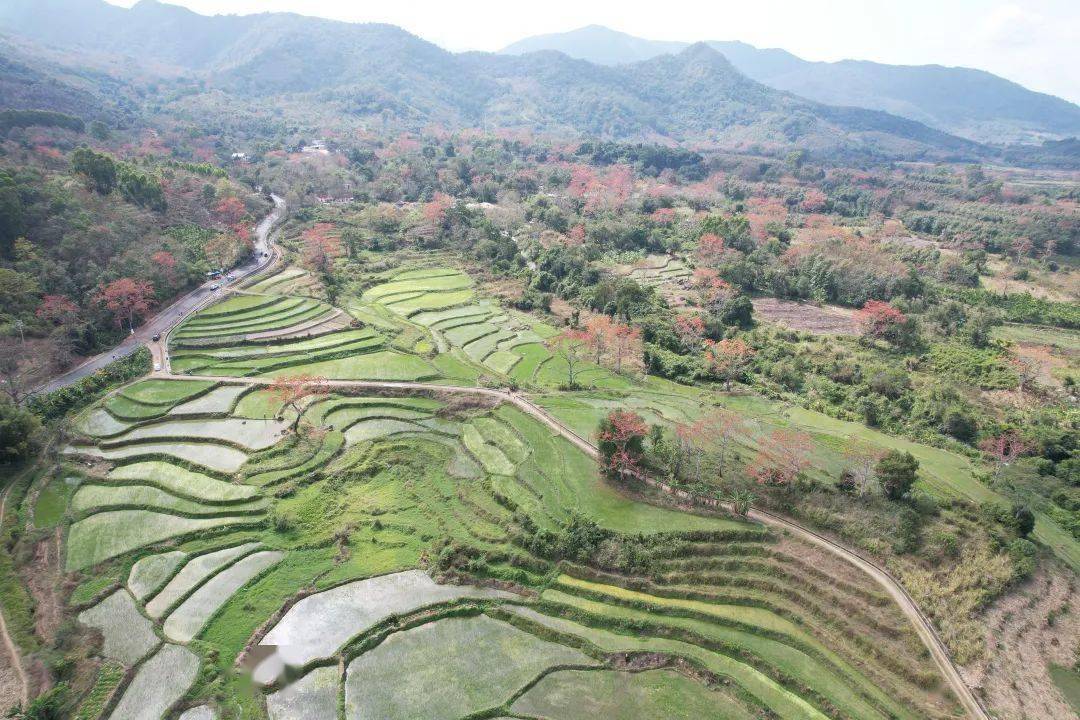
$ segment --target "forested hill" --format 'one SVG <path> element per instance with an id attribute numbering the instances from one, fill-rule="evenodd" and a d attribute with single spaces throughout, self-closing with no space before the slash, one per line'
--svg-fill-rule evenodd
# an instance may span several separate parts
<path id="1" fill-rule="evenodd" d="M 931 65 L 911 66 L 891 65 L 866 61 L 810 62 L 784 50 L 759 48 L 738 41 L 711 41 L 707 44 L 724 54 L 740 72 L 772 88 L 787 91 L 823 103 L 881 110 L 924 123 L 941 130 L 982 142 L 1031 141 L 1045 136 L 1060 137 L 1080 134 L 1080 107 L 1065 100 L 1032 90 L 982 70 Z M 527 37 L 504 48 L 503 53 L 515 55 L 554 49 L 571 57 L 608 65 L 628 64 L 683 51 L 690 43 L 643 39 L 596 25 L 571 31 Z"/>
<path id="2" fill-rule="evenodd" d="M 868 153 L 885 157 L 948 159 L 979 156 L 981 147 L 910 121 L 870 111 L 829 108 L 764 86 L 740 73 L 717 51 L 704 45 L 691 46 L 677 56 L 658 57 L 632 66 L 613 68 L 574 60 L 551 52 L 517 58 L 483 53 L 451 54 L 392 25 L 343 23 L 280 13 L 233 17 L 199 15 L 185 9 L 146 0 L 127 10 L 96 0 L 12 0 L 0 6 L 0 28 L 40 44 L 87 56 L 129 56 L 144 68 L 157 68 L 165 75 L 197 75 L 209 88 L 250 96 L 318 92 L 317 99 L 352 114 L 387 114 L 418 127 L 433 121 L 452 126 L 511 127 L 566 134 L 590 134 L 616 138 L 653 138 L 698 139 L 731 145 L 782 148 L 790 145 L 836 153 Z"/>

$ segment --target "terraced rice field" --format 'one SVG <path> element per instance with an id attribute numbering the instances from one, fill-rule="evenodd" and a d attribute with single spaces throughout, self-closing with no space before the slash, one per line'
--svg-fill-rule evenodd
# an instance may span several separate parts
<path id="1" fill-rule="evenodd" d="M 825 552 L 730 516 L 697 514 L 643 502 L 597 476 L 594 461 L 560 435 L 513 407 L 465 403 L 435 394 L 318 396 L 305 404 L 295 432 L 273 423 L 281 409 L 266 392 L 210 383 L 156 380 L 135 384 L 83 413 L 71 455 L 107 460 L 85 468 L 66 511 L 66 568 L 85 577 L 116 578 L 80 596 L 79 622 L 101 630 L 103 655 L 129 668 L 131 679 L 101 716 L 113 720 L 175 717 L 179 702 L 211 713 L 224 696 L 245 716 L 313 720 L 347 718 L 580 717 L 857 718 L 954 718 L 958 709 L 909 623 L 872 580 Z M 632 563 L 615 548 L 556 566 L 540 540 L 581 516 L 606 532 L 642 537 Z M 584 427 L 612 406 L 639 405 L 657 421 L 685 420 L 693 410 L 659 384 L 629 400 L 616 394 L 582 403 L 546 398 L 569 423 Z M 228 466 L 192 456 L 186 445 L 238 454 Z M 119 416 L 111 408 L 116 398 L 155 407 L 153 414 Z M 462 292 L 450 275 L 436 275 L 447 294 Z M 452 570 L 438 582 L 420 568 Z M 254 691 L 239 667 L 254 671 Z"/>
<path id="2" fill-rule="evenodd" d="M 380 319 L 405 336 L 431 338 L 425 341 L 442 357 L 448 356 L 478 368 L 485 374 L 494 373 L 525 386 L 534 385 L 556 387 L 568 381 L 565 364 L 553 356 L 544 345 L 545 340 L 556 334 L 557 330 L 524 314 L 504 309 L 491 300 L 476 299 L 469 276 L 452 268 L 434 267 L 391 274 L 365 292 L 353 314 Z M 601 387 L 623 387 L 626 383 L 600 367 L 585 368 L 581 376 L 583 382 Z"/>
<path id="3" fill-rule="evenodd" d="M 672 305 L 677 307 L 685 304 L 685 299 L 689 289 L 689 282 L 692 272 L 680 259 L 667 255 L 650 255 L 632 266 L 619 266 L 615 268 L 616 274 L 636 280 L 639 284 L 657 289 Z"/>

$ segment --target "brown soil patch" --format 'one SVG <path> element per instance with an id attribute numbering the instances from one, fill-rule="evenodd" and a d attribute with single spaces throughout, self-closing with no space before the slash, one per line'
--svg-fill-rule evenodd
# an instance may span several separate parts
<path id="1" fill-rule="evenodd" d="M 20 679 L 12 664 L 12 660 L 4 648 L 0 644 L 0 714 L 5 714 L 11 708 L 20 704 L 21 694 L 21 684 Z"/>
<path id="2" fill-rule="evenodd" d="M 1076 715 L 1058 691 L 1049 674 L 1049 664 L 1072 666 L 1080 640 L 1080 614 L 1075 607 L 1079 599 L 1072 580 L 1059 570 L 1040 570 L 1034 577 L 995 602 L 985 614 L 987 651 L 983 660 L 962 669 L 963 676 L 1001 720 L 1074 720 Z"/>
<path id="3" fill-rule="evenodd" d="M 33 559 L 28 572 L 23 572 L 24 581 L 35 602 L 34 613 L 35 631 L 38 636 L 48 643 L 53 641 L 62 622 L 62 605 L 57 588 L 57 582 L 59 575 L 61 548 L 61 537 L 59 528 L 40 540 L 34 546 Z"/>
<path id="4" fill-rule="evenodd" d="M 756 318 L 781 325 L 791 329 L 818 335 L 859 335 L 859 329 L 855 319 L 855 310 L 829 305 L 820 305 L 766 297 L 752 299 Z"/>

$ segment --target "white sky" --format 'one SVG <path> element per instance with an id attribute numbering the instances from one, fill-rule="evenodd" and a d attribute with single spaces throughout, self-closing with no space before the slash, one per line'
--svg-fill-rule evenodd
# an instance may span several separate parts
<path id="1" fill-rule="evenodd" d="M 243 14 L 272 11 L 285 11 L 355 22 L 384 22 L 394 24 L 450 50 L 497 50 L 525 36 L 569 30 L 595 23 L 645 38 L 669 40 L 740 40 L 761 47 L 781 47 L 809 60 L 863 59 L 889 63 L 959 65 L 987 70 L 1039 91 L 1052 93 L 1080 104 L 1080 0 L 668 0 L 646 3 L 633 0 L 548 0 L 539 3 L 516 0 L 206 0 L 168 0 L 204 14 Z M 129 7 L 136 0 L 108 0 Z"/>

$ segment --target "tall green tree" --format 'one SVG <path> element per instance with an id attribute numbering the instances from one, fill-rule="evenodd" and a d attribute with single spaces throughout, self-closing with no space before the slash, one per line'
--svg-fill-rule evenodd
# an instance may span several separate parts
<path id="1" fill-rule="evenodd" d="M 112 192 L 116 187 L 118 178 L 118 171 L 117 164 L 110 156 L 96 152 L 88 148 L 82 147 L 75 150 L 72 154 L 72 168 L 76 172 L 87 177 L 93 189 L 100 194 L 106 195 Z"/>

